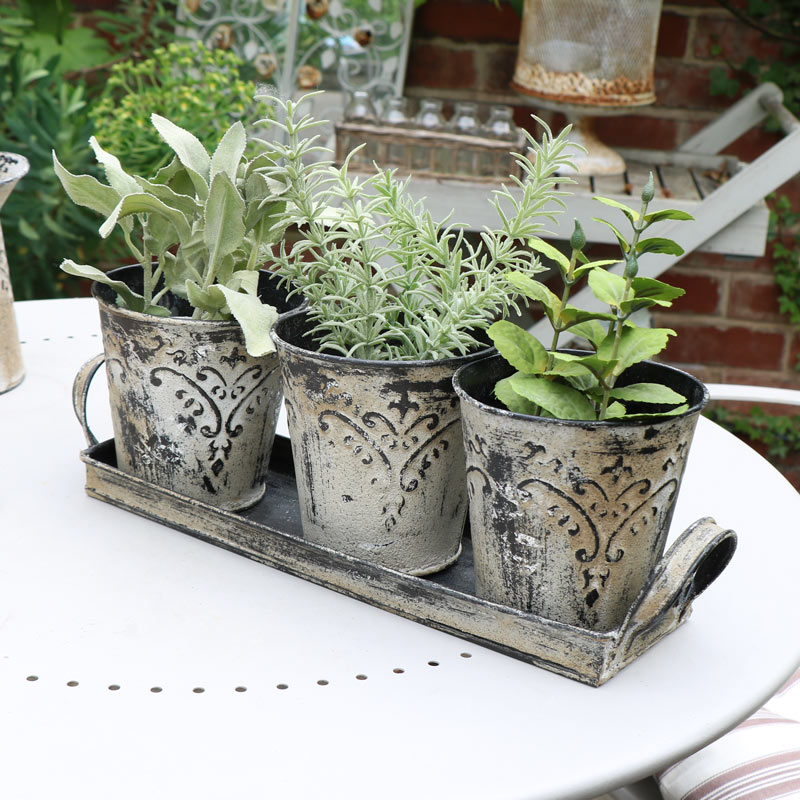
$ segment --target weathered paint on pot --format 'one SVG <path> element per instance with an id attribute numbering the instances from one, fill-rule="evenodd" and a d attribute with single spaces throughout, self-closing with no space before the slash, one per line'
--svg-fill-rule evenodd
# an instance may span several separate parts
<path id="1" fill-rule="evenodd" d="M 313 542 L 409 574 L 422 575 L 442 569 L 457 560 L 467 507 L 466 486 L 459 406 L 451 381 L 456 369 L 486 353 L 441 361 L 395 362 L 358 360 L 319 352 L 309 336 L 305 312 L 281 318 L 272 332 L 281 357 L 287 418 L 291 436 L 304 537 Z"/>
<path id="2" fill-rule="evenodd" d="M 281 399 L 280 371 L 277 353 L 255 358 L 247 354 L 241 329 L 235 321 L 199 321 L 186 316 L 156 317 L 118 307 L 114 291 L 96 282 L 91 290 L 98 301 L 118 467 L 123 471 L 196 500 L 201 500 L 228 511 L 250 507 L 262 497 Z M 260 296 L 283 312 L 292 308 L 273 276 L 261 272 Z M 128 267 L 113 271 L 112 275 L 133 285 L 142 278 L 140 267 Z M 76 396 L 85 393 L 85 387 L 76 387 Z M 178 313 L 190 313 L 187 307 L 176 309 Z"/>
<path id="3" fill-rule="evenodd" d="M 0 393 L 10 390 L 19 384 L 24 379 L 24 367 L 13 305 L 14 300 L 10 274 L 2 231 L 0 227 Z M 12 153 L 0 152 L 0 210 L 18 182 L 29 171 L 29 162 L 23 156 Z"/>
<path id="4" fill-rule="evenodd" d="M 679 416 L 622 421 L 580 422 L 549 419 L 513 413 L 499 407 L 491 392 L 497 380 L 514 372 L 499 355 L 465 367 L 458 371 L 453 382 L 461 399 L 477 595 L 550 619 L 598 631 L 608 631 L 618 626 L 648 580 L 662 554 L 698 416 L 708 397 L 705 387 L 691 375 L 661 364 L 646 361 L 626 372 L 619 384 L 646 381 L 663 382 L 690 399 L 690 410 Z"/>

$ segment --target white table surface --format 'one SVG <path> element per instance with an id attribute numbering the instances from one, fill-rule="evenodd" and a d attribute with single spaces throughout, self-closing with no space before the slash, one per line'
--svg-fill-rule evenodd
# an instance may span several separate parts
<path id="1" fill-rule="evenodd" d="M 600 688 L 588 687 L 299 580 L 86 496 L 79 451 L 85 446 L 71 407 L 70 384 L 80 364 L 101 350 L 95 302 L 88 300 L 18 302 L 16 308 L 27 378 L 0 398 L 0 796 L 12 800 L 205 799 L 496 800 L 590 797 L 648 774 L 716 737 L 756 709 L 800 663 L 798 583 L 800 496 L 764 459 L 714 424 L 701 419 L 673 525 L 673 536 L 702 515 L 739 532 L 739 549 L 723 575 L 697 601 L 690 621 Z M 99 438 L 110 435 L 101 386 L 88 411 Z"/>

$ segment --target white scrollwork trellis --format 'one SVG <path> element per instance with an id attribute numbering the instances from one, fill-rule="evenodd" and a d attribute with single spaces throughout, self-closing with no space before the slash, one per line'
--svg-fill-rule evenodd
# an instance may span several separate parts
<path id="1" fill-rule="evenodd" d="M 402 94 L 414 6 L 413 0 L 181 0 L 178 13 L 179 32 L 213 46 L 229 48 L 254 65 L 262 80 L 272 83 L 283 96 L 293 96 L 313 88 L 323 88 L 333 93 L 367 90 L 377 99 L 392 94 Z"/>

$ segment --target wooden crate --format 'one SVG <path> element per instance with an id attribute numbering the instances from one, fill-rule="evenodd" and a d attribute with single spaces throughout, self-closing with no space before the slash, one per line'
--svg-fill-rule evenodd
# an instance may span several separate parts
<path id="1" fill-rule="evenodd" d="M 360 171 L 373 171 L 373 161 L 383 168 L 396 168 L 400 174 L 414 174 L 421 177 L 460 179 L 492 183 L 506 179 L 510 174 L 521 178 L 521 171 L 512 154 L 524 152 L 525 138 L 521 130 L 513 141 L 466 135 L 453 132 L 366 124 L 362 122 L 343 122 L 336 124 L 336 162 L 341 165 L 350 151 L 360 145 L 365 145 L 351 160 L 351 168 Z"/>

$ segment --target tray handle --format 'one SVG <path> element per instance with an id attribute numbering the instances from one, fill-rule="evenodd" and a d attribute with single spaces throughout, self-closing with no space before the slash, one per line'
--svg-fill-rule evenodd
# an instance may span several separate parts
<path id="1" fill-rule="evenodd" d="M 87 401 L 90 384 L 98 369 L 105 362 L 105 354 L 101 353 L 88 361 L 80 368 L 74 379 L 72 395 L 74 411 L 82 428 L 89 447 L 96 445 L 98 441 L 88 425 L 87 414 Z"/>
<path id="2" fill-rule="evenodd" d="M 683 532 L 658 563 L 649 582 L 642 591 L 618 630 L 620 638 L 615 658 L 627 664 L 647 649 L 660 638 L 678 626 L 690 614 L 692 601 L 718 577 L 730 561 L 736 549 L 737 537 L 733 530 L 721 528 L 710 516 L 698 520 Z"/>

